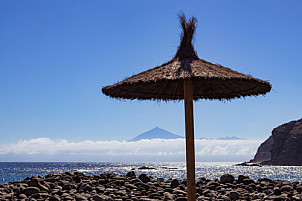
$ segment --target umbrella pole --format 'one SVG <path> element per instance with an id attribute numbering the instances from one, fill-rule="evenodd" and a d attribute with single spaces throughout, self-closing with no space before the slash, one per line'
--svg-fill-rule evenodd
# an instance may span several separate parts
<path id="1" fill-rule="evenodd" d="M 194 134 L 193 113 L 193 89 L 191 80 L 184 80 L 184 91 L 185 113 L 185 119 L 186 141 L 186 153 L 187 175 L 187 191 L 188 201 L 195 201 L 196 199 L 196 195 L 195 174 L 195 159 L 194 138 Z"/>

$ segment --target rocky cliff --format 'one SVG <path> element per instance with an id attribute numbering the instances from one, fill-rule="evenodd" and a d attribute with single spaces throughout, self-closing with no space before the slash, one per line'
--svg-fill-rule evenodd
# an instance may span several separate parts
<path id="1" fill-rule="evenodd" d="M 302 165 L 302 119 L 298 120 L 289 122 L 277 127 L 277 128 L 273 129 L 272 134 L 265 142 L 261 144 L 253 160 L 249 161 L 255 163 L 259 163 L 267 165 Z"/>
<path id="2" fill-rule="evenodd" d="M 273 142 L 273 138 L 271 135 L 269 138 L 260 145 L 255 156 L 254 155 L 254 159 L 251 160 L 250 163 L 261 163 L 265 161 L 270 161 L 271 159 L 271 154 L 270 152 L 272 148 Z"/>

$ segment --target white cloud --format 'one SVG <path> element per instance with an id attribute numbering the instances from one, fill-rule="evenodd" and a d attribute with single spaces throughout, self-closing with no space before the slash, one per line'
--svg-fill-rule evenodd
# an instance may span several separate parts
<path id="1" fill-rule="evenodd" d="M 92 141 L 88 140 L 80 142 L 72 142 L 62 139 L 54 140 L 47 138 L 34 138 L 36 139 L 25 140 L 21 140 L 16 143 L 0 146 L 0 161 L 20 161 L 24 160 L 35 161 L 126 161 L 185 161 L 185 143 L 184 139 L 176 139 L 166 140 L 162 139 L 142 140 L 136 142 L 118 141 Z M 251 159 L 255 153 L 262 140 L 206 140 L 195 140 L 196 161 L 239 161 Z"/>

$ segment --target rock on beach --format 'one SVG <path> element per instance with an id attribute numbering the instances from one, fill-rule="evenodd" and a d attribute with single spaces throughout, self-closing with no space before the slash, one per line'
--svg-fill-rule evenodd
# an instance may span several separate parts
<path id="1" fill-rule="evenodd" d="M 10 182 L 6 184 L 0 184 L 0 201 L 14 200 L 33 201 L 43 201 L 41 200 L 54 201 L 66 200 L 75 201 L 153 201 L 159 200 L 170 201 L 174 200 L 179 201 L 187 201 L 186 188 L 186 180 L 169 179 L 165 181 L 162 177 L 157 179 L 142 173 L 137 177 L 133 171 L 125 175 L 119 176 L 113 173 L 103 173 L 99 175 L 85 175 L 76 171 L 74 174 L 69 173 L 59 174 L 50 174 L 43 177 L 35 177 L 27 178 L 22 181 Z M 259 178 L 256 182 L 247 176 L 241 175 L 237 178 L 229 174 L 225 174 L 220 177 L 220 179 L 210 180 L 203 177 L 196 179 L 196 196 L 198 201 L 210 201 L 215 200 L 219 201 L 246 200 L 302 200 L 302 183 L 297 181 L 292 182 L 280 180 L 273 180 L 266 178 Z"/>

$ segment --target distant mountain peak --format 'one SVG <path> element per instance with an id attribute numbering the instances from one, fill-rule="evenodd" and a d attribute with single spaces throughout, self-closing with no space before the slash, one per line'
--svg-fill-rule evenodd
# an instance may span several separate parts
<path id="1" fill-rule="evenodd" d="M 154 127 L 154 128 L 149 131 L 160 130 L 165 130 L 158 127 Z"/>
<path id="2" fill-rule="evenodd" d="M 156 127 L 152 129 L 139 135 L 134 138 L 128 141 L 138 141 L 144 139 L 173 139 L 184 138 L 184 137 L 174 134 L 161 128 L 157 127 Z"/>

